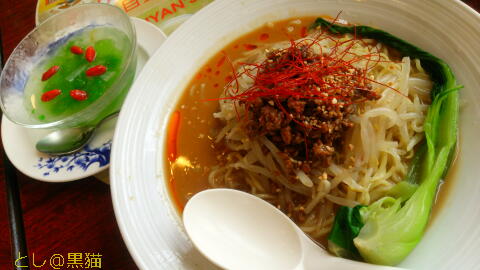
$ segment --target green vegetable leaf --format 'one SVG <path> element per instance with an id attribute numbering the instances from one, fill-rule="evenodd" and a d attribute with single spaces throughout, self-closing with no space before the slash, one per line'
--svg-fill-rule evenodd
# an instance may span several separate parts
<path id="1" fill-rule="evenodd" d="M 432 103 L 429 108 L 424 124 L 425 142 L 417 152 L 412 162 L 408 173 L 403 184 L 399 184 L 390 191 L 389 195 L 366 207 L 361 210 L 362 221 L 365 225 L 360 229 L 360 233 L 353 240 L 354 245 L 365 261 L 376 264 L 395 265 L 404 259 L 413 249 L 420 240 L 427 225 L 439 181 L 447 171 L 453 158 L 457 139 L 458 128 L 458 90 L 463 87 L 457 85 L 456 80 L 449 66 L 442 60 L 384 31 L 366 26 L 344 26 L 333 24 L 319 17 L 310 28 L 322 27 L 334 34 L 354 33 L 364 38 L 372 38 L 396 50 L 403 56 L 419 59 L 423 67 L 430 77 L 433 83 L 431 94 Z M 341 237 L 335 236 L 336 240 Z M 339 227 L 343 225 L 334 224 Z M 344 244 L 343 248 L 349 246 Z"/>
<path id="2" fill-rule="evenodd" d="M 385 197 L 367 207 L 365 212 L 364 219 L 365 224 L 362 228 L 359 234 L 353 241 L 358 250 L 365 261 L 377 264 L 391 265 L 395 265 L 401 262 L 413 249 L 420 240 L 427 224 L 436 192 L 436 188 L 448 158 L 448 151 L 445 149 L 440 152 L 435 165 L 432 171 L 415 192 L 410 199 L 407 200 L 403 206 L 401 198 L 397 199 L 390 197 Z"/>
<path id="3" fill-rule="evenodd" d="M 334 224 L 332 228 L 331 232 L 328 238 L 328 249 L 334 254 L 341 257 L 357 260 L 361 260 L 361 257 L 357 249 L 353 243 L 353 239 L 358 236 L 363 225 L 361 217 L 360 209 L 365 206 L 359 205 L 353 208 L 342 206 L 338 211 L 335 217 Z"/>
<path id="4" fill-rule="evenodd" d="M 407 200 L 412 197 L 412 196 L 418 188 L 418 185 L 410 183 L 406 181 L 403 181 L 398 183 L 387 192 L 386 196 L 398 199 L 402 202 L 406 201 Z"/>

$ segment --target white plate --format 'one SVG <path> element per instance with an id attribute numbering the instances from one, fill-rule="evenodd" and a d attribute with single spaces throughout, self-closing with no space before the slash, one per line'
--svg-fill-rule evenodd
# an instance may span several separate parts
<path id="1" fill-rule="evenodd" d="M 1 132 L 3 145 L 7 155 L 16 168 L 26 175 L 32 178 L 43 181 L 52 182 L 63 182 L 75 180 L 87 177 L 98 173 L 108 168 L 110 161 L 110 155 L 113 133 L 115 126 L 116 119 L 110 120 L 103 124 L 95 134 L 90 143 L 84 147 L 82 151 L 70 155 L 58 156 L 50 156 L 36 151 L 35 146 L 36 141 L 49 132 L 29 129 L 23 127 L 15 124 L 3 116 L 2 119 Z M 153 25 L 143 20 L 136 18 L 131 18 L 136 30 L 137 36 L 137 74 L 139 74 L 145 64 L 158 48 L 165 41 L 166 37 L 163 32 Z"/>
<path id="2" fill-rule="evenodd" d="M 444 59 L 451 65 L 458 79 L 465 87 L 460 94 L 464 104 L 461 114 L 460 158 L 457 163 L 455 176 L 450 180 L 455 182 L 445 203 L 421 242 L 401 266 L 414 269 L 479 269 L 480 231 L 480 168 L 477 157 L 480 152 L 480 105 L 480 55 L 478 51 L 480 40 L 480 15 L 459 1 L 373 0 L 217 0 L 196 14 L 173 33 L 147 64 L 129 94 L 119 119 L 112 156 L 112 165 L 110 171 L 113 203 L 118 223 L 127 246 L 138 266 L 143 269 L 212 269 L 212 265 L 194 249 L 184 231 L 181 220 L 170 199 L 163 170 L 165 131 L 167 120 L 184 88 L 194 73 L 217 51 L 238 36 L 259 26 L 267 21 L 306 15 L 330 15 L 334 17 L 342 10 L 342 18 L 352 22 L 378 27 L 398 36 Z"/>

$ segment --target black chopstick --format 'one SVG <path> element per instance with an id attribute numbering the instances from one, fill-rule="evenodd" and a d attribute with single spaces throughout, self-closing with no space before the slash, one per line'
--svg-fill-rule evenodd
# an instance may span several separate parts
<path id="1" fill-rule="evenodd" d="M 4 160 L 3 159 L 5 182 L 6 194 L 8 214 L 10 229 L 12 253 L 12 257 L 13 269 L 20 270 L 29 269 L 28 252 L 26 243 L 23 219 L 22 209 L 17 178 L 16 170 L 6 155 L 5 151 L 2 149 Z M 0 34 L 0 73 L 3 67 L 3 57 L 1 33 Z"/>
<path id="2" fill-rule="evenodd" d="M 13 265 L 15 270 L 29 269 L 28 254 L 25 237 L 22 209 L 21 204 L 18 183 L 16 175 L 16 170 L 8 159 L 4 151 L 3 150 L 4 159 L 3 166 L 4 164 L 5 179 L 6 193 L 11 238 L 12 256 Z"/>

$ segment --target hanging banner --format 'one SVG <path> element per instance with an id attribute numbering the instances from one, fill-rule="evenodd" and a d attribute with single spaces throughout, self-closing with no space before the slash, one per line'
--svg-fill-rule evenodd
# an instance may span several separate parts
<path id="1" fill-rule="evenodd" d="M 214 0 L 39 0 L 37 4 L 36 19 L 36 24 L 40 23 L 50 16 L 72 6 L 82 3 L 105 3 L 117 6 L 126 12 L 130 16 L 141 18 L 157 26 L 168 35 L 170 33 L 193 14 Z"/>

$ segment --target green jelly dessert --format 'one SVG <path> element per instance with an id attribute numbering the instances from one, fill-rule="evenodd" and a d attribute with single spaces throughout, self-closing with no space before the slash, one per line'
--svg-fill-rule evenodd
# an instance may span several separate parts
<path id="1" fill-rule="evenodd" d="M 33 117 L 42 122 L 51 122 L 63 119 L 85 109 L 90 106 L 98 106 L 91 112 L 97 116 L 88 118 L 94 122 L 119 109 L 132 82 L 135 72 L 135 64 L 129 64 L 129 70 L 122 74 L 127 65 L 130 42 L 126 34 L 114 28 L 102 26 L 100 27 L 90 27 L 74 33 L 60 41 L 61 45 L 47 53 L 47 57 L 36 66 L 30 76 L 25 89 L 25 104 Z M 96 102 L 108 91 L 119 91 L 118 94 L 109 96 L 110 100 L 102 103 Z M 111 88 L 119 80 L 124 82 Z"/>

